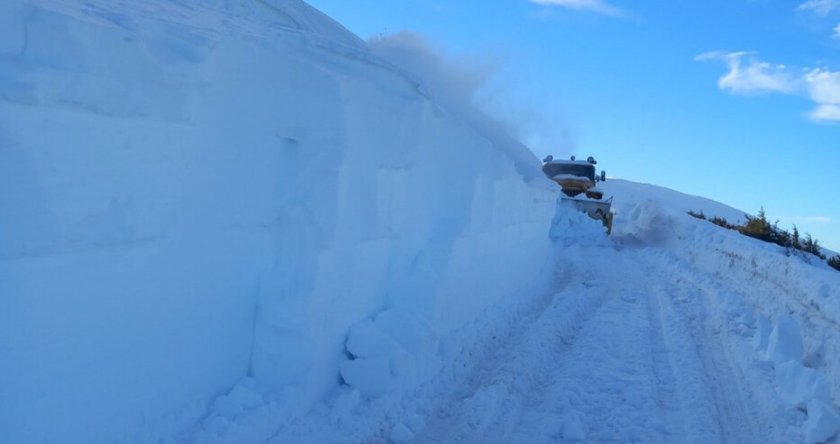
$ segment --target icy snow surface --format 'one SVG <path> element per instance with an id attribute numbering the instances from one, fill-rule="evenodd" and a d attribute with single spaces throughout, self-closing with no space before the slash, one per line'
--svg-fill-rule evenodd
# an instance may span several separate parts
<path id="1" fill-rule="evenodd" d="M 364 42 L 299 0 L 233 1 L 5 0 L 0 11 L 0 441 L 17 443 L 506 442 L 819 442 L 835 439 L 840 422 L 835 406 L 840 395 L 840 274 L 821 263 L 689 217 L 687 209 L 736 221 L 744 214 L 718 203 L 655 186 L 611 179 L 602 185 L 616 212 L 613 236 L 606 237 L 600 224 L 556 202 L 558 187 L 540 175 L 538 160 L 482 116 L 448 100 L 409 70 L 370 52 Z"/>

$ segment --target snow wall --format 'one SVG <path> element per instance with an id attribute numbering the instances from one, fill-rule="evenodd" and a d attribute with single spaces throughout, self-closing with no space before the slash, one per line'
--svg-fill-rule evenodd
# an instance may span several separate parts
<path id="1" fill-rule="evenodd" d="M 0 275 L 0 429 L 8 442 L 144 442 L 182 430 L 205 414 L 209 402 L 248 375 L 268 390 L 294 389 L 306 407 L 341 382 L 339 368 L 346 359 L 345 342 L 349 327 L 386 309 L 396 310 L 440 335 L 469 321 L 480 309 L 523 289 L 548 285 L 551 257 L 547 234 L 554 206 L 539 177 L 538 162 L 524 147 L 439 104 L 410 76 L 371 55 L 362 41 L 300 1 L 208 2 L 9 0 L 0 4 Z"/>

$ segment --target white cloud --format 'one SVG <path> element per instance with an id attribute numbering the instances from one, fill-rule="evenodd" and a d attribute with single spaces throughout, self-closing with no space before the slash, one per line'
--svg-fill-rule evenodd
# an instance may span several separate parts
<path id="1" fill-rule="evenodd" d="M 833 37 L 836 38 L 840 39 L 840 23 L 833 28 L 833 33 L 834 31 Z"/>
<path id="2" fill-rule="evenodd" d="M 808 97 L 816 106 L 808 115 L 814 121 L 840 123 L 840 71 L 832 71 L 822 68 L 797 70 L 781 65 L 775 65 L 759 60 L 753 52 L 737 52 L 727 53 L 718 51 L 705 53 L 694 57 L 697 61 L 720 60 L 727 63 L 729 71 L 719 78 L 717 83 L 720 89 L 731 93 L 748 95 L 773 92 Z"/>
<path id="3" fill-rule="evenodd" d="M 817 107 L 808 115 L 815 121 L 829 122 L 840 122 L 840 72 L 834 72 L 823 69 L 815 69 L 808 72 L 805 76 L 810 96 L 813 101 L 817 103 Z"/>
<path id="4" fill-rule="evenodd" d="M 821 16 L 825 16 L 835 10 L 840 9 L 840 0 L 809 0 L 797 6 L 797 10 L 804 11 L 811 11 Z"/>
<path id="5" fill-rule="evenodd" d="M 840 72 L 834 72 L 823 69 L 815 69 L 810 71 L 804 76 L 808 84 L 812 98 L 819 103 L 831 104 L 836 105 L 840 105 Z"/>
<path id="6" fill-rule="evenodd" d="M 729 65 L 729 72 L 718 79 L 719 88 L 735 94 L 757 94 L 773 92 L 790 93 L 794 92 L 797 88 L 798 81 L 784 65 L 773 65 L 756 59 L 753 52 L 735 52 L 731 53 L 715 52 L 710 52 L 699 55 L 694 59 L 699 61 L 712 60 L 723 60 Z"/>
<path id="7" fill-rule="evenodd" d="M 819 105 L 809 113 L 809 117 L 813 120 L 819 122 L 840 122 L 840 106 L 836 105 Z"/>
<path id="8" fill-rule="evenodd" d="M 533 3 L 548 6 L 558 6 L 574 10 L 587 11 L 614 16 L 623 16 L 626 14 L 622 9 L 612 5 L 602 0 L 529 0 Z"/>

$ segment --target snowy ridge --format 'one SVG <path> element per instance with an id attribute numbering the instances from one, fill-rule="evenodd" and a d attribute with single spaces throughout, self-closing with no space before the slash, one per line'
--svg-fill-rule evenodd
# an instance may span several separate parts
<path id="1" fill-rule="evenodd" d="M 722 217 L 733 223 L 743 222 L 745 212 L 703 197 L 690 195 L 669 189 L 665 187 L 617 179 L 608 180 L 610 192 L 614 196 L 618 211 L 628 211 L 642 199 L 649 199 L 655 201 L 659 206 L 677 214 L 690 211 L 703 212 L 710 217 L 715 216 Z"/>
<path id="2" fill-rule="evenodd" d="M 38 0 L 31 3 L 47 10 L 57 12 L 82 21 L 106 24 L 118 28 L 131 28 L 135 31 L 142 22 L 156 22 L 182 26 L 207 35 L 229 34 L 262 40 L 278 37 L 278 33 L 294 33 L 306 38 L 360 51 L 366 46 L 363 41 L 329 17 L 300 0 L 213 0 L 209 1 L 185 0 L 174 2 L 151 1 L 137 2 L 122 0 L 111 1 L 97 0 L 82 2 L 62 0 Z"/>

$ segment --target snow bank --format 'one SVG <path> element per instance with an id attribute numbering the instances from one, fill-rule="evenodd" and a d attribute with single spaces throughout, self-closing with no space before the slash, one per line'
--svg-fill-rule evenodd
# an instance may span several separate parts
<path id="1" fill-rule="evenodd" d="M 650 198 L 627 208 L 620 218 L 620 223 L 614 223 L 614 234 L 616 239 L 625 244 L 642 245 L 663 245 L 675 237 L 675 223 L 674 216 L 664 211 L 660 204 Z"/>
<path id="2" fill-rule="evenodd" d="M 800 360 L 817 369 L 827 378 L 831 387 L 840 387 L 840 332 L 836 327 L 840 322 L 840 274 L 810 255 L 787 251 L 781 247 L 744 236 L 687 215 L 687 210 L 702 211 L 708 216 L 720 216 L 734 222 L 743 217 L 744 212 L 710 200 L 655 186 L 612 179 L 601 184 L 606 190 L 606 195 L 615 197 L 613 207 L 617 212 L 614 224 L 613 238 L 624 244 L 648 246 L 652 237 L 645 237 L 643 242 L 634 242 L 635 238 L 642 236 L 648 226 L 653 237 L 663 236 L 662 231 L 670 233 L 660 245 L 701 272 L 707 273 L 710 281 L 730 284 L 731 288 L 745 288 L 741 296 L 758 318 L 758 330 L 755 337 L 757 349 L 766 350 L 773 325 L 762 323 L 768 318 L 775 318 L 781 313 L 787 313 L 795 321 L 801 337 Z M 648 205 L 643 211 L 636 211 L 640 205 Z"/>
<path id="3" fill-rule="evenodd" d="M 609 179 L 598 186 L 605 188 L 608 196 L 614 196 L 617 213 L 624 213 L 634 206 L 648 200 L 656 202 L 659 207 L 673 213 L 685 213 L 689 211 L 702 212 L 708 216 L 716 216 L 723 217 L 733 223 L 741 222 L 744 218 L 744 212 L 724 204 L 702 197 L 687 194 L 661 186 L 633 182 L 620 179 Z"/>
<path id="4" fill-rule="evenodd" d="M 807 412 L 807 419 L 803 427 L 805 438 L 808 443 L 824 442 L 840 431 L 840 419 L 832 404 L 831 390 L 827 380 L 821 373 L 814 369 L 806 367 L 802 364 L 802 340 L 799 327 L 793 318 L 786 314 L 780 316 L 769 336 L 766 350 L 759 350 L 765 359 L 774 363 L 776 379 L 779 391 L 783 399 L 792 406 Z"/>
<path id="5" fill-rule="evenodd" d="M 550 280 L 551 247 L 547 235 L 554 202 L 542 186 L 525 180 L 539 175 L 536 158 L 528 175 L 526 148 L 487 129 L 426 97 L 417 82 L 368 53 L 358 39 L 301 2 L 172 2 L 13 0 L 0 5 L 0 246 L 0 430 L 12 442 L 156 442 L 213 411 L 209 421 L 221 428 L 242 410 L 274 398 L 266 416 L 283 417 L 304 410 L 343 379 L 362 388 L 371 384 L 354 366 L 369 365 L 395 386 L 412 383 L 432 338 L 446 334 L 473 318 L 479 310 L 528 284 L 538 289 Z"/>
<path id="6" fill-rule="evenodd" d="M 745 282 L 753 283 L 745 289 L 743 295 L 757 315 L 767 318 L 776 318 L 781 313 L 787 314 L 794 320 L 799 332 L 801 348 L 798 352 L 800 360 L 817 369 L 828 379 L 832 387 L 840 387 L 840 331 L 835 327 L 840 321 L 840 273 L 827 267 L 825 263 L 807 255 L 787 252 L 784 248 L 747 237 L 732 231 L 719 228 L 705 221 L 691 220 L 690 216 L 684 216 L 681 237 L 682 241 L 674 251 L 700 269 L 709 274 L 709 278 L 730 284 L 736 287 L 744 287 Z M 773 326 L 759 324 L 759 335 L 755 338 L 763 350 L 767 350 L 767 346 Z M 787 337 L 784 333 L 779 339 Z"/>
<path id="7" fill-rule="evenodd" d="M 840 274 L 806 255 L 792 254 L 777 246 L 746 237 L 685 214 L 688 210 L 704 212 L 708 216 L 721 216 L 730 221 L 739 221 L 744 213 L 721 204 L 663 188 L 618 180 L 604 182 L 607 196 L 615 196 L 614 240 L 625 246 L 664 246 L 670 261 L 678 261 L 677 267 L 691 267 L 691 273 L 706 273 L 705 280 L 712 283 L 711 296 L 726 318 L 726 326 L 739 335 L 752 335 L 758 358 L 772 363 L 776 387 L 781 399 L 791 408 L 807 412 L 807 419 L 802 426 L 803 437 L 809 442 L 822 442 L 834 436 L 840 427 L 833 401 L 840 393 L 832 389 L 840 386 L 840 334 L 835 327 L 840 321 Z M 721 285 L 740 290 L 738 294 L 717 294 Z"/>

